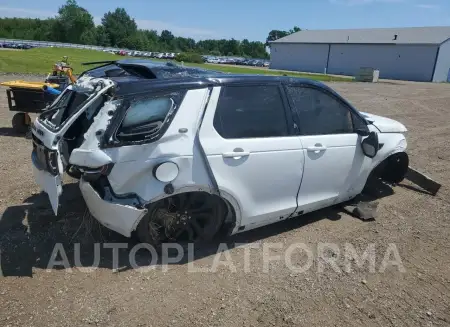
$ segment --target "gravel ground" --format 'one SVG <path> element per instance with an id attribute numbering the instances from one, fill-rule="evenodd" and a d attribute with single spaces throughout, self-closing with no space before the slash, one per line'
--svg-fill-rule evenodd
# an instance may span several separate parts
<path id="1" fill-rule="evenodd" d="M 72 243 L 81 242 L 81 263 L 87 266 L 93 263 L 93 242 L 132 242 L 98 226 L 84 215 L 85 207 L 76 183 L 68 183 L 65 187 L 63 210 L 58 217 L 53 217 L 47 197 L 40 193 L 33 180 L 30 161 L 31 141 L 12 133 L 4 88 L 0 88 L 0 212 L 4 212 L 0 221 L 1 276 L 0 281 L 0 326 L 318 326 L 450 326 L 450 252 L 449 239 L 450 125 L 450 85 L 396 82 L 385 82 L 377 84 L 337 83 L 331 85 L 363 111 L 384 115 L 402 121 L 409 129 L 408 140 L 412 166 L 428 174 L 444 185 L 436 197 L 429 196 L 406 181 L 392 189 L 387 186 L 380 190 L 378 218 L 374 221 L 363 222 L 349 216 L 335 208 L 324 210 L 226 239 L 230 250 L 222 254 L 221 261 L 229 254 L 236 268 L 220 265 L 216 272 L 188 272 L 189 266 L 212 268 L 218 244 L 197 250 L 193 260 L 167 266 L 167 272 L 158 264 L 147 270 L 131 269 L 127 259 L 130 250 L 120 250 L 118 271 L 113 269 L 111 250 L 102 247 L 99 268 L 91 272 L 82 272 L 75 266 Z M 304 243 L 315 252 L 318 242 L 336 243 L 339 249 L 326 252 L 337 260 L 338 270 L 331 269 L 331 264 L 319 272 L 322 261 L 314 259 L 312 268 L 302 273 L 288 269 L 283 259 L 271 262 L 268 271 L 263 268 L 264 254 L 262 246 L 272 242 L 282 243 L 282 249 L 272 249 L 269 255 L 283 255 L 290 244 Z M 372 243 L 376 248 L 376 271 L 370 272 L 367 265 L 360 268 L 351 260 L 352 271 L 345 271 L 343 254 L 346 243 L 351 243 L 360 253 Z M 46 270 L 55 243 L 63 243 L 70 262 L 69 270 L 58 267 Z M 397 266 L 391 265 L 381 272 L 381 263 L 390 243 L 395 245 L 406 271 L 400 272 Z M 262 248 L 250 250 L 250 266 L 244 270 L 244 249 L 233 245 L 244 241 Z M 147 251 L 138 252 L 137 260 L 141 265 L 148 264 L 151 258 Z M 292 255 L 292 263 L 297 266 L 306 263 L 306 255 Z M 2 81 L 10 79 L 0 75 Z"/>

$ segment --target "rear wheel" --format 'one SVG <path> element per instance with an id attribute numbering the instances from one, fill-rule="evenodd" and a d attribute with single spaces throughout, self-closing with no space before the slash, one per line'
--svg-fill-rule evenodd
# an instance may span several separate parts
<path id="1" fill-rule="evenodd" d="M 137 234 L 141 242 L 148 243 L 158 248 L 162 243 L 177 242 L 185 248 L 188 243 L 200 243 L 206 241 L 210 241 L 217 233 L 222 225 L 226 212 L 226 206 L 220 197 L 209 194 L 205 192 L 192 192 L 179 194 L 159 201 L 149 206 L 147 215 L 142 219 L 137 228 Z"/>
<path id="2" fill-rule="evenodd" d="M 27 133 L 30 127 L 31 121 L 31 120 L 30 116 L 26 113 L 21 112 L 15 114 L 12 119 L 12 126 L 15 132 L 22 134 L 23 134 Z"/>

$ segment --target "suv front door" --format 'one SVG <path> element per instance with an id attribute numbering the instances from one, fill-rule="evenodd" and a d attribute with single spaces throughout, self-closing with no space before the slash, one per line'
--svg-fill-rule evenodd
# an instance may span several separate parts
<path id="1" fill-rule="evenodd" d="M 240 207 L 240 226 L 244 225 L 246 230 L 288 217 L 295 212 L 297 205 L 297 194 L 301 181 L 303 172 L 304 156 L 300 139 L 293 131 L 293 122 L 282 96 L 280 84 L 271 85 L 246 85 L 214 87 L 205 114 L 199 134 L 201 144 L 220 192 L 232 197 Z"/>
<path id="2" fill-rule="evenodd" d="M 360 192 L 359 177 L 372 160 L 363 155 L 361 145 L 362 137 L 356 133 L 357 128 L 369 132 L 364 121 L 354 113 L 350 107 L 335 95 L 323 89 L 307 86 L 286 86 L 286 91 L 292 108 L 298 122 L 301 142 L 303 144 L 305 161 L 303 177 L 298 196 L 298 211 L 308 212 L 322 208 L 350 199 Z"/>

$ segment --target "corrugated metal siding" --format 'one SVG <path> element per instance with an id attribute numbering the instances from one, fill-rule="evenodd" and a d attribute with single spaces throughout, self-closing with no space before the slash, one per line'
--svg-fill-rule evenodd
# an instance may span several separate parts
<path id="1" fill-rule="evenodd" d="M 361 29 L 346 29 L 324 30 L 305 30 L 294 33 L 279 39 L 271 43 L 307 43 L 340 44 L 346 43 L 357 44 L 429 44 L 439 45 L 450 38 L 450 26 L 431 26 L 429 27 L 377 28 Z"/>
<path id="2" fill-rule="evenodd" d="M 308 72 L 323 73 L 327 63 L 329 44 L 272 44 L 271 49 L 271 58 L 270 69 L 292 70 Z"/>
<path id="3" fill-rule="evenodd" d="M 438 61 L 437 59 L 435 71 L 433 79 L 434 82 L 450 82 L 450 40 L 447 41 L 441 45 L 439 52 Z"/>
<path id="4" fill-rule="evenodd" d="M 380 78 L 389 79 L 395 79 L 417 81 L 432 81 L 433 72 L 438 46 L 431 46 L 425 45 L 421 46 L 415 45 L 354 45 L 346 44 L 344 45 L 331 45 L 328 73 L 332 74 L 353 75 L 362 67 L 370 67 L 380 70 Z"/>

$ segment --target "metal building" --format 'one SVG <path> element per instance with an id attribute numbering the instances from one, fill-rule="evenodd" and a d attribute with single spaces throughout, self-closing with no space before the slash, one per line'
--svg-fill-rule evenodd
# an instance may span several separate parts
<path id="1" fill-rule="evenodd" d="M 323 73 L 354 76 L 361 67 L 371 67 L 380 71 L 380 78 L 419 81 L 432 81 L 436 82 L 449 81 L 450 77 L 450 26 L 444 27 L 379 28 L 371 29 L 311 30 L 301 31 L 271 42 L 271 58 L 270 69 L 277 69 L 319 73 Z"/>

